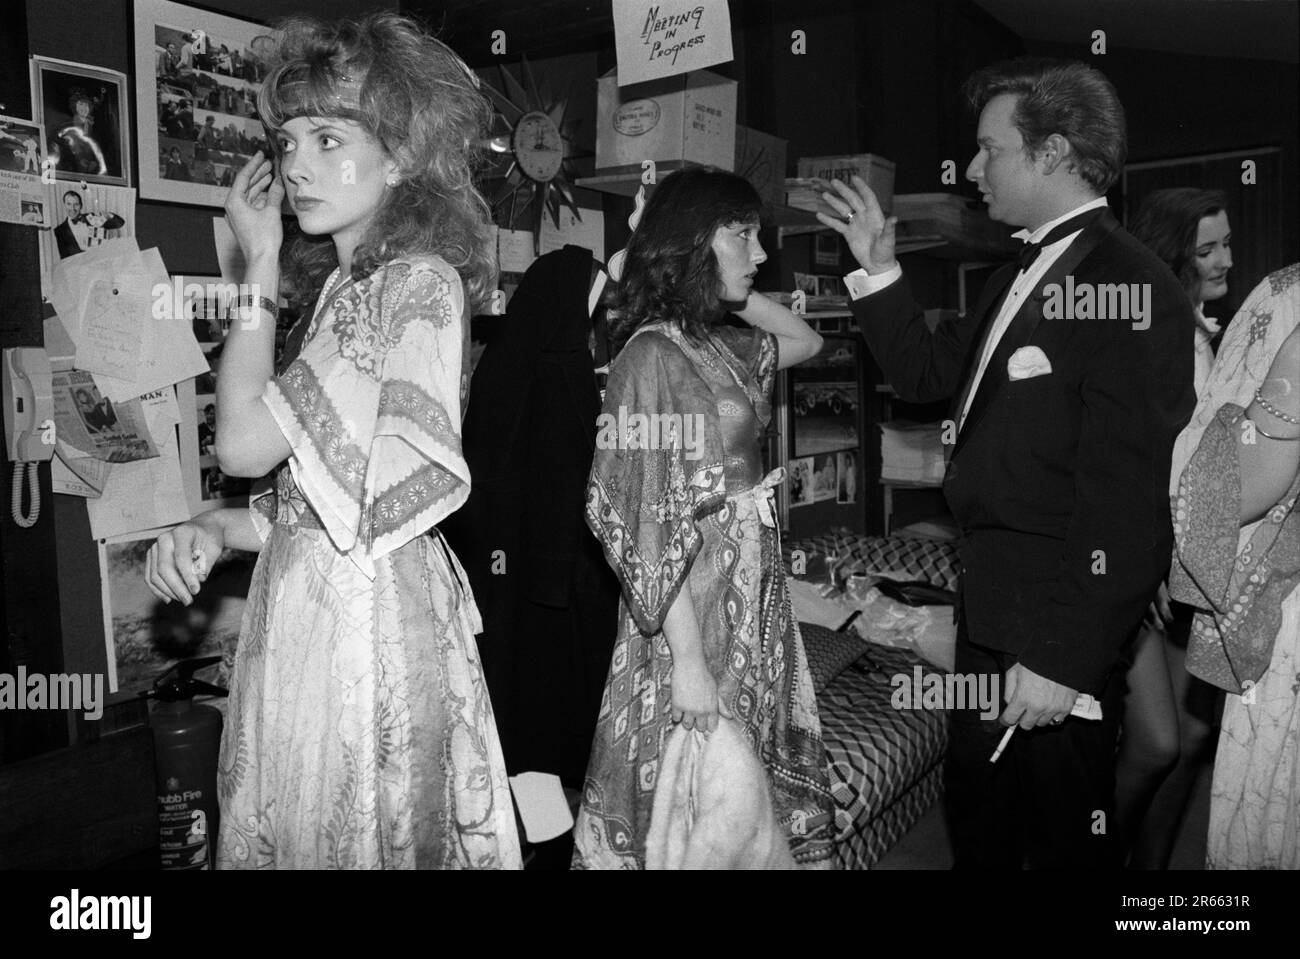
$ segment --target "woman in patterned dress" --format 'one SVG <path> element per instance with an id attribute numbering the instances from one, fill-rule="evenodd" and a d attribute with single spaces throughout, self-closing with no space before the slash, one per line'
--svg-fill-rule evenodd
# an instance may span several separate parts
<path id="1" fill-rule="evenodd" d="M 797 863 L 826 863 L 831 853 L 832 804 L 814 694 L 797 625 L 791 617 L 771 499 L 780 472 L 763 475 L 759 441 L 771 415 L 770 395 L 776 370 L 804 361 L 820 351 L 822 339 L 794 314 L 752 290 L 756 267 L 767 258 L 757 240 L 761 200 L 745 179 L 722 171 L 694 169 L 670 175 L 657 186 L 628 245 L 621 281 L 611 301 L 618 338 L 628 340 L 612 364 L 588 490 L 587 520 L 621 582 L 620 622 L 575 833 L 576 868 L 643 868 L 658 772 L 667 737 L 676 724 L 712 733 L 721 716 L 738 723 L 767 775 L 776 818 Z M 752 329 L 723 324 L 728 307 Z"/>
<path id="2" fill-rule="evenodd" d="M 1213 773 L 1206 867 L 1212 869 L 1300 869 L 1300 263 L 1268 275 L 1247 297 L 1227 330 L 1196 411 L 1175 444 L 1174 464 L 1183 464 L 1174 509 L 1175 552 L 1169 583 L 1171 597 L 1196 607 L 1186 661 L 1188 672 L 1227 692 Z"/>
<path id="3" fill-rule="evenodd" d="M 432 527 L 466 500 L 471 479 L 461 453 L 460 422 L 468 384 L 468 315 L 490 296 L 494 269 L 485 205 L 471 180 L 471 149 L 490 113 L 468 69 L 452 52 L 397 14 L 377 14 L 358 22 L 290 21 L 258 101 L 279 165 L 257 153 L 236 177 L 225 210 L 246 258 L 249 297 L 225 344 L 217 398 L 219 467 L 226 474 L 256 478 L 275 468 L 274 489 L 254 495 L 251 509 L 210 511 L 160 537 L 149 553 L 147 578 L 159 596 L 188 604 L 223 547 L 260 550 L 236 652 L 218 774 L 221 817 L 216 863 L 223 868 L 518 868 L 521 859 L 500 747 L 475 648 L 479 614 L 458 561 Z M 279 375 L 273 377 L 274 311 L 282 269 L 294 291 L 308 291 L 317 304 L 292 333 Z M 282 253 L 281 200 L 287 195 L 302 232 Z"/>

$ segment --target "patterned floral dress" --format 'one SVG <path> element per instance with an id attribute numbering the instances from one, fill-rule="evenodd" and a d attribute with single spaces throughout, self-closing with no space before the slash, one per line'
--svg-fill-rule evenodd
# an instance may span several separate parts
<path id="1" fill-rule="evenodd" d="M 761 331 L 714 327 L 706 344 L 691 343 L 673 325 L 646 325 L 627 344 L 612 366 L 588 493 L 587 520 L 621 582 L 620 622 L 575 833 L 575 868 L 643 868 L 660 758 L 671 729 L 672 656 L 660 625 L 680 590 L 689 589 L 703 641 L 705 658 L 721 699 L 743 729 L 766 773 L 777 818 L 797 863 L 824 864 L 830 859 L 833 807 L 813 687 L 800 635 L 791 615 L 771 499 L 780 472 L 763 477 L 758 442 L 771 416 L 770 397 L 777 361 L 775 337 Z"/>
<path id="2" fill-rule="evenodd" d="M 251 512 L 264 545 L 256 566 L 232 669 L 231 692 L 219 763 L 219 868 L 517 868 L 522 864 L 502 756 L 473 636 L 480 628 L 478 611 L 459 562 L 431 528 L 467 499 L 470 479 L 460 443 L 461 410 L 467 391 L 468 331 L 461 280 L 442 259 L 426 256 L 395 260 L 323 302 L 306 331 L 301 351 L 269 385 L 263 398 L 294 451 L 275 477 L 274 494 L 255 496 Z"/>
<path id="3" fill-rule="evenodd" d="M 1170 596 L 1198 608 L 1188 646 L 1187 671 L 1227 691 L 1213 774 L 1206 866 L 1211 869 L 1300 869 L 1300 585 L 1300 475 L 1274 507 L 1258 520 L 1239 528 L 1241 477 L 1238 451 L 1245 412 L 1271 367 L 1281 345 L 1300 323 L 1300 264 L 1268 275 L 1249 295 L 1228 328 L 1194 416 L 1177 440 L 1173 459 L 1180 481 L 1174 505 L 1175 554 L 1169 582 Z"/>

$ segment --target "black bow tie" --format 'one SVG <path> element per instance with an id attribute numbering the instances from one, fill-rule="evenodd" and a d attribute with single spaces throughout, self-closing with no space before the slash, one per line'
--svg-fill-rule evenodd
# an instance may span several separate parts
<path id="1" fill-rule="evenodd" d="M 1017 264 L 1020 271 L 1027 271 L 1036 260 L 1043 248 L 1057 242 L 1067 236 L 1083 229 L 1106 212 L 1106 207 L 1092 209 L 1079 214 L 1059 224 L 1051 230 L 1039 242 L 1025 242 L 1017 256 Z"/>

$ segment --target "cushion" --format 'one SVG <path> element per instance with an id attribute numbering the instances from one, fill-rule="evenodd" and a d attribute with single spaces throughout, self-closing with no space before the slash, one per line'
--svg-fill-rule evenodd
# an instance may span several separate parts
<path id="1" fill-rule="evenodd" d="M 812 676 L 815 694 L 820 694 L 830 682 L 845 669 L 868 651 L 868 645 L 854 632 L 835 632 L 822 626 L 800 623 L 799 627 L 802 635 L 804 647 Z"/>

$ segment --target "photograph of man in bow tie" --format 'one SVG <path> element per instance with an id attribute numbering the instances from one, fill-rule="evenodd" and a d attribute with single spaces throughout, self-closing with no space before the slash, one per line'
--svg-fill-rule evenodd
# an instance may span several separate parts
<path id="1" fill-rule="evenodd" d="M 64 258 L 81 252 L 104 241 L 108 231 L 120 229 L 125 225 L 122 217 L 113 213 L 83 213 L 83 202 L 80 194 L 71 190 L 64 193 L 63 202 L 66 218 L 54 228 L 60 257 Z"/>
<path id="2" fill-rule="evenodd" d="M 977 711 L 952 710 L 945 774 L 946 809 L 956 868 L 1100 868 L 1113 865 L 1114 754 L 1122 695 L 1122 670 L 1115 668 L 1121 647 L 1133 635 L 1170 564 L 1172 533 L 1167 488 L 1173 442 L 1193 411 L 1193 311 L 1178 282 L 1164 264 L 1119 226 L 1104 197 L 1121 174 L 1127 149 L 1124 111 L 1113 86 L 1101 72 L 1082 63 L 1025 58 L 988 67 L 968 77 L 963 92 L 978 120 L 976 153 L 966 170 L 995 220 L 1020 228 L 1024 253 L 992 275 L 973 310 L 929 329 L 895 255 L 895 225 L 860 178 L 824 195 L 841 219 L 819 213 L 820 221 L 843 235 L 861 268 L 846 278 L 858 327 L 888 381 L 904 401 L 921 403 L 950 398 L 955 433 L 944 482 L 945 497 L 961 532 L 962 576 L 955 672 L 997 677 L 1005 707 L 998 719 L 983 720 Z M 1068 278 L 1078 290 L 1110 284 L 1146 284 L 1151 296 L 1149 326 L 1119 315 L 1098 319 L 1044 319 L 1045 288 Z M 1070 715 L 1079 694 L 1093 695 L 1103 706 L 1100 721 Z M 989 760 L 1011 726 L 1019 726 L 996 763 Z"/>

